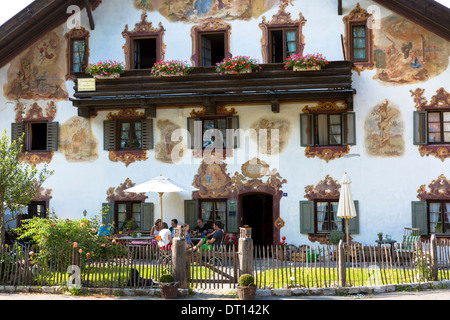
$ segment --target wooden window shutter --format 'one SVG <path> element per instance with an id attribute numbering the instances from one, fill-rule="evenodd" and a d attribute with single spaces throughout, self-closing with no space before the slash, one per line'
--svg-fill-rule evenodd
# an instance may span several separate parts
<path id="1" fill-rule="evenodd" d="M 59 123 L 57 122 L 50 122 L 48 123 L 47 124 L 47 151 L 58 151 L 58 141 Z"/>
<path id="2" fill-rule="evenodd" d="M 231 130 L 227 130 L 227 135 L 226 139 L 227 145 L 226 147 L 235 148 L 239 148 L 240 141 L 239 128 L 239 116 L 230 116 L 228 117 L 227 118 L 227 129 L 233 129 Z"/>
<path id="3" fill-rule="evenodd" d="M 188 143 L 191 149 L 201 149 L 202 147 L 203 134 L 202 129 L 202 124 L 201 126 L 202 121 L 200 119 L 192 117 L 188 117 L 187 120 L 187 126 L 190 137 L 188 137 Z"/>
<path id="4" fill-rule="evenodd" d="M 314 146 L 315 142 L 314 135 L 315 137 L 314 131 L 315 133 L 314 124 L 314 114 L 300 114 L 300 134 L 301 134 L 300 138 L 301 146 Z"/>
<path id="5" fill-rule="evenodd" d="M 342 144 L 345 145 L 356 145 L 356 132 L 355 113 L 353 112 L 347 112 L 342 114 Z"/>
<path id="6" fill-rule="evenodd" d="M 238 201 L 236 200 L 227 200 L 227 227 L 226 232 L 231 233 L 239 233 L 238 222 Z"/>
<path id="7" fill-rule="evenodd" d="M 184 219 L 185 223 L 189 224 L 190 229 L 193 230 L 197 224 L 197 220 L 199 216 L 199 204 L 198 200 L 185 200 L 184 203 Z"/>
<path id="8" fill-rule="evenodd" d="M 154 144 L 153 123 L 153 119 L 149 118 L 151 119 L 143 119 L 142 122 L 142 149 L 146 150 L 153 149 L 154 149 Z"/>
<path id="9" fill-rule="evenodd" d="M 25 123 L 12 123 L 11 134 L 11 141 L 18 141 L 23 135 L 25 131 Z M 22 143 L 23 145 L 23 140 Z"/>
<path id="10" fill-rule="evenodd" d="M 412 212 L 412 228 L 420 228 L 420 234 L 423 235 L 428 235 L 429 230 L 428 229 L 428 221 L 427 206 L 427 202 L 423 201 L 413 201 L 411 202 Z"/>
<path id="11" fill-rule="evenodd" d="M 310 233 L 314 233 L 315 230 L 314 225 L 314 201 L 300 201 L 300 233 L 305 234 Z"/>
<path id="12" fill-rule="evenodd" d="M 114 120 L 105 120 L 104 123 L 104 150 L 111 151 L 117 150 L 116 149 L 116 144 L 117 146 L 116 139 L 116 121 Z"/>
<path id="13" fill-rule="evenodd" d="M 349 228 L 348 232 L 351 234 L 359 234 L 359 204 L 358 200 L 354 200 L 354 202 L 356 213 L 356 217 L 349 219 L 348 224 L 348 228 Z M 342 222 L 345 223 L 345 221 Z"/>
<path id="14" fill-rule="evenodd" d="M 151 231 L 154 221 L 154 204 L 152 203 L 142 203 L 141 206 L 141 222 L 140 231 Z"/>
<path id="15" fill-rule="evenodd" d="M 103 203 L 102 206 L 102 223 L 106 225 L 107 226 L 112 226 L 114 221 L 114 203 Z"/>
<path id="16" fill-rule="evenodd" d="M 427 135 L 428 137 L 427 130 L 428 125 L 427 122 L 427 112 L 425 111 L 415 111 L 414 114 L 414 124 L 413 143 L 416 145 L 426 145 L 428 142 Z"/>

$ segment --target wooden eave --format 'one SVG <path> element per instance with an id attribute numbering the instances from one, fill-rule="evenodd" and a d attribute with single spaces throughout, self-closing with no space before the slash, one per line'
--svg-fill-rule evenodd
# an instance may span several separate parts
<path id="1" fill-rule="evenodd" d="M 409 19 L 413 22 L 438 35 L 448 41 L 450 41 L 450 8 L 447 7 L 433 0 L 373 0 L 376 2 L 390 10 Z"/>
<path id="2" fill-rule="evenodd" d="M 248 74 L 221 75 L 215 72 L 215 67 L 196 67 L 190 74 L 180 77 L 158 77 L 150 76 L 150 70 L 128 70 L 119 79 L 111 80 L 96 80 L 96 92 L 79 92 L 76 85 L 74 96 L 71 100 L 74 106 L 78 108 L 78 115 L 88 117 L 93 110 L 129 107 L 141 107 L 147 109 L 150 116 L 155 116 L 157 107 L 203 106 L 207 108 L 209 114 L 215 114 L 218 105 L 266 103 L 270 105 L 273 112 L 279 112 L 279 103 L 284 102 L 290 102 L 336 100 L 347 101 L 349 110 L 353 110 L 353 96 L 355 92 L 352 86 L 352 69 L 353 63 L 349 61 L 332 61 L 320 71 L 300 71 L 284 70 L 284 64 L 263 64 L 261 69 Z M 79 74 L 78 78 L 90 77 L 87 75 Z"/>

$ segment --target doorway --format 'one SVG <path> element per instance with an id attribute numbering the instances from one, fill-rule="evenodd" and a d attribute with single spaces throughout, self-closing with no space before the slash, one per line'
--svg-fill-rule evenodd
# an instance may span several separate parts
<path id="1" fill-rule="evenodd" d="M 273 222 L 273 196 L 268 194 L 256 193 L 246 194 L 241 196 L 242 210 L 241 212 L 242 216 L 242 225 L 249 225 L 252 229 L 252 236 L 254 245 L 270 245 L 274 243 Z"/>

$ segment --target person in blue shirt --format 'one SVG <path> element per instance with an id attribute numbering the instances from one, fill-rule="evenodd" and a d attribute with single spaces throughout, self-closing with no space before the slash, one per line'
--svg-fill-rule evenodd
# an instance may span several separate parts
<path id="1" fill-rule="evenodd" d="M 174 237 L 174 233 L 176 226 L 177 228 L 178 223 L 177 219 L 172 219 L 171 222 L 171 227 L 169 229 L 171 233 L 172 238 Z"/>

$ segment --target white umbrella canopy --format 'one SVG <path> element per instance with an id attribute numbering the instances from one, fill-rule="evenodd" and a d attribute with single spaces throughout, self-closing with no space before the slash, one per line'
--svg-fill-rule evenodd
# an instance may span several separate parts
<path id="1" fill-rule="evenodd" d="M 341 186 L 339 202 L 338 207 L 337 216 L 343 219 L 345 219 L 346 223 L 346 235 L 347 243 L 349 243 L 348 228 L 348 219 L 356 217 L 356 211 L 350 187 L 351 181 L 346 171 L 341 181 L 342 186 Z"/>

